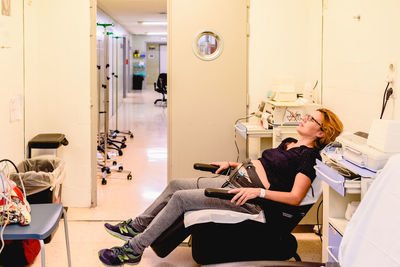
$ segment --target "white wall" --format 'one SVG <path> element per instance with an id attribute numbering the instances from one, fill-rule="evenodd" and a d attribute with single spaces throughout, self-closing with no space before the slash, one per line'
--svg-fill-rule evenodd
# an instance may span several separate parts
<path id="1" fill-rule="evenodd" d="M 8 158 L 17 164 L 24 159 L 24 109 L 24 82 L 23 75 L 24 71 L 23 60 L 23 37 L 22 33 L 23 29 L 22 19 L 23 17 L 21 1 L 12 1 L 11 10 L 11 16 L 4 16 L 0 15 L 0 102 L 0 123 L 1 127 L 0 136 L 0 159 Z M 16 115 L 15 120 L 10 121 L 10 104 L 13 99 L 20 99 L 14 104 Z"/>
<path id="2" fill-rule="evenodd" d="M 165 36 L 161 36 L 155 35 L 157 36 L 149 35 L 132 35 L 131 40 L 132 52 L 135 50 L 139 50 L 142 54 L 146 53 L 146 44 L 147 42 L 162 43 L 166 43 L 167 41 L 167 37 Z"/>
<path id="3" fill-rule="evenodd" d="M 399 90 L 400 74 L 400 38 L 399 31 L 400 19 L 399 15 L 400 9 L 400 2 L 395 0 L 370 1 L 348 0 L 336 0 L 328 1 L 324 13 L 324 47 L 323 70 L 323 103 L 334 110 L 342 119 L 346 130 L 353 131 L 363 131 L 368 132 L 373 119 L 379 118 L 381 109 L 383 94 L 386 84 L 385 78 L 388 72 L 388 63 L 396 63 L 396 68 L 393 87 L 395 96 L 390 99 L 387 106 L 384 118 L 400 120 Z M 358 15 L 360 20 L 355 19 Z"/>
<path id="4" fill-rule="evenodd" d="M 299 93 L 303 91 L 304 83 L 309 82 L 313 84 L 318 80 L 319 82 L 316 90 L 320 91 L 321 79 L 321 29 L 322 25 L 321 20 L 321 1 L 309 0 L 250 0 L 250 32 L 249 55 L 249 112 L 255 111 L 261 100 L 266 98 L 267 90 L 274 90 L 282 80 L 289 78 L 293 78 L 296 89 Z"/>
<path id="5" fill-rule="evenodd" d="M 93 92 L 96 88 L 95 80 L 91 76 L 95 67 L 95 59 L 91 53 L 95 48 L 93 40 L 95 33 L 91 27 L 91 23 L 95 23 L 91 10 L 90 1 L 75 0 L 71 1 L 51 0 L 41 0 L 25 4 L 25 65 L 26 85 L 25 94 L 26 104 L 25 137 L 27 141 L 39 133 L 54 132 L 64 133 L 69 141 L 69 146 L 61 148 L 58 155 L 66 161 L 67 171 L 67 177 L 63 185 L 62 202 L 67 206 L 87 207 L 91 205 L 92 182 L 96 175 L 95 162 L 96 137 L 94 115 L 97 111 L 96 100 L 91 98 L 96 96 Z"/>
<path id="6" fill-rule="evenodd" d="M 144 54 L 147 56 L 144 58 L 140 58 L 140 61 L 144 61 L 145 62 L 146 70 L 146 76 L 144 81 L 143 82 L 143 88 L 146 88 L 146 86 L 150 86 L 154 83 L 154 79 L 148 79 L 149 77 L 148 58 L 147 43 L 166 43 L 167 41 L 167 36 L 163 35 L 147 35 L 133 34 L 135 35 L 131 35 L 131 39 L 132 53 L 136 50 L 139 50 L 140 54 Z M 137 65 L 138 60 L 132 60 L 131 69 L 132 67 L 132 72 L 133 74 L 134 67 L 133 67 L 136 63 Z"/>

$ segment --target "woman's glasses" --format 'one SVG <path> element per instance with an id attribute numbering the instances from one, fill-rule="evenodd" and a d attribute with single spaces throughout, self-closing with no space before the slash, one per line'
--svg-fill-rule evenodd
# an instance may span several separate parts
<path id="1" fill-rule="evenodd" d="M 322 127 L 321 123 L 320 123 L 311 115 L 308 114 L 303 117 L 308 121 L 313 121 L 318 124 L 321 128 L 322 131 Z"/>

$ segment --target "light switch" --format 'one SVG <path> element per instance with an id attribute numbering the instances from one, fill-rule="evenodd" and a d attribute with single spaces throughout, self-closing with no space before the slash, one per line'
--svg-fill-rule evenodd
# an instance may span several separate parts
<path id="1" fill-rule="evenodd" d="M 19 121 L 23 119 L 23 97 L 20 95 L 16 95 L 18 96 L 13 96 L 10 100 L 9 106 L 10 110 L 10 122 L 14 122 Z"/>

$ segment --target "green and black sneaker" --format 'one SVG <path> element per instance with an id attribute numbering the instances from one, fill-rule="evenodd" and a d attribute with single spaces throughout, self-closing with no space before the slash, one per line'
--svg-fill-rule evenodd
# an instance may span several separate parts
<path id="1" fill-rule="evenodd" d="M 129 242 L 127 242 L 121 247 L 114 247 L 110 249 L 103 249 L 98 252 L 98 255 L 100 260 L 104 265 L 109 266 L 123 266 L 124 264 L 131 265 L 135 265 L 139 263 L 141 259 L 142 254 L 135 254 L 133 250 L 129 244 Z"/>
<path id="2" fill-rule="evenodd" d="M 132 221 L 132 219 L 127 219 L 129 220 L 123 221 L 115 225 L 112 225 L 108 223 L 105 223 L 105 228 L 107 232 L 114 236 L 126 241 L 132 238 L 138 234 L 139 232 L 136 231 L 130 224 Z"/>

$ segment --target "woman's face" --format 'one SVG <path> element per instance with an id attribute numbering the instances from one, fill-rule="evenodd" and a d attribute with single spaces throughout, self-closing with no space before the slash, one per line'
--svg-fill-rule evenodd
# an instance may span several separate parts
<path id="1" fill-rule="evenodd" d="M 322 113 L 318 111 L 314 111 L 313 113 L 309 115 L 305 115 L 302 119 L 301 123 L 299 125 L 296 129 L 299 134 L 300 135 L 310 137 L 314 139 L 314 140 L 319 137 L 323 137 L 324 133 L 322 130 L 322 125 L 323 117 Z"/>

